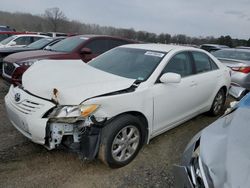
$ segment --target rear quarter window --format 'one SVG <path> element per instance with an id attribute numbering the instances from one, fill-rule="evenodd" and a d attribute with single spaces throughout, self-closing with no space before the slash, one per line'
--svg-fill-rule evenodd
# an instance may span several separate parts
<path id="1" fill-rule="evenodd" d="M 109 49 L 108 44 L 108 40 L 106 39 L 96 39 L 91 41 L 84 47 L 91 49 L 92 53 L 95 54 L 100 54 L 105 52 Z"/>

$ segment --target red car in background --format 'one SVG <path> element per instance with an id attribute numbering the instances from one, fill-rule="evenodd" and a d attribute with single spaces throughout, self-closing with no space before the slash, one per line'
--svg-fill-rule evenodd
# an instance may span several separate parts
<path id="1" fill-rule="evenodd" d="M 23 52 L 12 54 L 3 59 L 3 67 L 2 76 L 8 83 L 17 85 L 17 84 L 21 83 L 22 75 L 28 68 L 30 66 L 37 61 L 44 59 L 81 59 L 85 63 L 96 57 L 101 54 L 115 47 L 127 44 L 138 43 L 137 41 L 121 38 L 109 36 L 97 35 L 79 35 L 77 36 L 69 37 L 59 42 L 52 46 L 48 49 L 35 51 Z"/>

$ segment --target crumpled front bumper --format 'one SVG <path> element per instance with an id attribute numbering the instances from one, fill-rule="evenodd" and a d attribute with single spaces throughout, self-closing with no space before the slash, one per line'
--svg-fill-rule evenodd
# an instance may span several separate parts
<path id="1" fill-rule="evenodd" d="M 5 104 L 8 117 L 13 126 L 26 137 L 35 143 L 43 145 L 49 150 L 54 149 L 61 146 L 62 144 L 72 150 L 80 154 L 82 158 L 89 159 L 89 160 L 94 159 L 98 151 L 100 142 L 100 135 L 102 126 L 104 126 L 104 122 L 97 122 L 94 117 L 79 122 L 73 123 L 62 123 L 54 122 L 47 118 L 44 118 L 44 115 L 49 111 L 57 105 L 48 100 L 42 99 L 31 94 L 18 87 L 11 86 L 8 93 L 5 98 Z M 85 126 L 85 122 L 90 121 L 87 123 L 92 123 L 91 126 Z"/>
<path id="2" fill-rule="evenodd" d="M 46 128 L 47 123 L 48 119 L 42 117 L 47 111 L 55 106 L 52 102 L 44 100 L 29 94 L 20 88 L 11 86 L 8 93 L 5 97 L 5 105 L 8 117 L 11 122 L 14 126 L 16 128 L 25 136 L 34 142 L 40 144 L 45 144 Z"/>
<path id="3" fill-rule="evenodd" d="M 188 169 L 191 165 L 192 157 L 195 150 L 199 145 L 199 141 L 201 134 L 201 132 L 200 132 L 196 134 L 188 144 L 182 156 L 181 164 L 179 165 L 174 165 L 173 172 L 174 170 L 174 187 L 177 188 L 194 188 L 194 184 L 192 181 L 191 177 L 191 173 L 189 169 Z"/>

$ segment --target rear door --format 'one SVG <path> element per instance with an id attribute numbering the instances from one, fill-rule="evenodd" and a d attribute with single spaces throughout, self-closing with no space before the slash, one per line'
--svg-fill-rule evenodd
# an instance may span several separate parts
<path id="1" fill-rule="evenodd" d="M 109 50 L 116 47 L 123 45 L 129 44 L 130 42 L 125 40 L 113 39 L 109 39 L 108 42 L 108 46 Z"/>
<path id="2" fill-rule="evenodd" d="M 197 104 L 197 107 L 201 109 L 206 107 L 208 103 L 214 96 L 217 91 L 216 91 L 219 80 L 223 75 L 219 68 L 218 67 L 208 55 L 202 52 L 194 51 L 192 52 L 191 52 L 195 67 L 197 90 L 197 92 L 195 96 Z"/>
<path id="3" fill-rule="evenodd" d="M 109 49 L 108 44 L 108 39 L 98 38 L 99 39 L 94 39 L 92 40 L 83 47 L 84 48 L 88 48 L 90 49 L 92 53 L 90 54 L 83 54 L 83 57 L 82 58 L 84 62 L 87 62 L 101 54 L 105 52 Z"/>

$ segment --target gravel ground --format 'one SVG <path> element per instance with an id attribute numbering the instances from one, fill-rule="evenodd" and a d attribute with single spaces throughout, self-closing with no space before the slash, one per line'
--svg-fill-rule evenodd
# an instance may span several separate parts
<path id="1" fill-rule="evenodd" d="M 173 164 L 178 164 L 182 153 L 189 140 L 199 131 L 208 125 L 217 118 L 201 115 L 153 139 L 149 145 L 144 146 L 135 159 L 128 165 L 119 169 L 110 169 L 97 160 L 89 162 L 83 161 L 75 154 L 59 150 L 48 151 L 42 146 L 32 143 L 18 132 L 10 123 L 6 116 L 4 105 L 4 97 L 7 93 L 8 89 L 0 77 L 0 187 L 59 187 L 63 188 L 70 187 L 117 187 L 121 188 L 126 187 L 173 187 L 173 176 L 172 172 Z"/>

